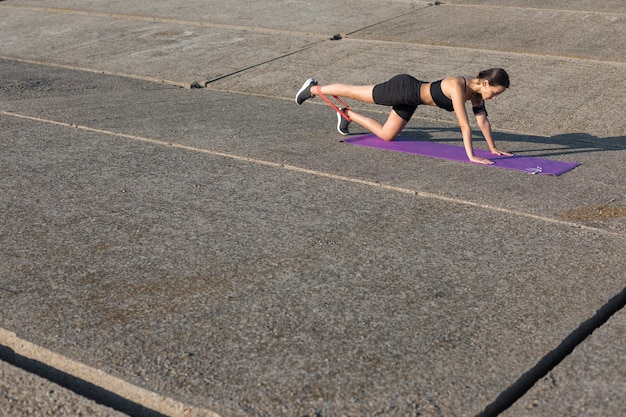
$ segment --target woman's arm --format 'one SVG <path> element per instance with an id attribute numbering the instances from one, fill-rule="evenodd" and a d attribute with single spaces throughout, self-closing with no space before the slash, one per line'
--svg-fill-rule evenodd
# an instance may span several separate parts
<path id="1" fill-rule="evenodd" d="M 480 113 L 476 114 L 476 120 L 479 127 L 487 143 L 492 154 L 501 155 L 512 156 L 512 154 L 498 149 L 496 147 L 492 136 L 492 132 L 490 122 L 486 113 L 481 111 Z"/>
<path id="2" fill-rule="evenodd" d="M 452 82 L 450 93 L 453 104 L 454 111 L 458 121 L 461 130 L 464 146 L 467 156 L 470 161 L 485 164 L 493 164 L 494 162 L 487 159 L 475 156 L 472 143 L 472 133 L 465 105 L 465 93 L 464 89 L 465 83 L 461 77 L 455 77 L 446 81 Z"/>

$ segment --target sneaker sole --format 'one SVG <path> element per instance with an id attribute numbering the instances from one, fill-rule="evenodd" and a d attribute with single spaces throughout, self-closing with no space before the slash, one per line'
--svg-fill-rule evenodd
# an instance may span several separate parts
<path id="1" fill-rule="evenodd" d="M 344 136 L 350 135 L 349 134 L 349 132 L 344 132 L 341 130 L 340 129 L 343 119 L 342 115 L 341 114 L 337 112 L 337 116 L 338 120 L 337 125 L 337 131 Z"/>

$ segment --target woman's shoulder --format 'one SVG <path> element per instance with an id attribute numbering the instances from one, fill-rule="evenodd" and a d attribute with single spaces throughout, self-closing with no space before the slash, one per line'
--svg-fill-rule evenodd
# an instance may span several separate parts
<path id="1" fill-rule="evenodd" d="M 444 92 L 447 95 L 451 96 L 453 91 L 461 93 L 465 93 L 467 86 L 468 82 L 468 78 L 463 76 L 449 76 L 444 78 L 439 81 L 441 85 Z"/>
<path id="2" fill-rule="evenodd" d="M 451 75 L 441 79 L 444 80 L 452 80 L 463 83 L 463 81 L 468 81 L 472 79 L 474 77 L 459 75 Z"/>
<path id="3" fill-rule="evenodd" d="M 438 81 L 444 84 L 456 87 L 459 86 L 463 88 L 471 81 L 472 77 L 462 76 L 448 76 Z"/>

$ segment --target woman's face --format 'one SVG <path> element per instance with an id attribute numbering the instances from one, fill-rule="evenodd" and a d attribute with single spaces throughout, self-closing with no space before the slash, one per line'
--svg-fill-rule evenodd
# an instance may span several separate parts
<path id="1" fill-rule="evenodd" d="M 499 94 L 503 93 L 507 89 L 502 86 L 491 86 L 487 80 L 483 80 L 482 83 L 481 94 L 484 100 L 488 100 L 490 99 L 495 100 Z"/>

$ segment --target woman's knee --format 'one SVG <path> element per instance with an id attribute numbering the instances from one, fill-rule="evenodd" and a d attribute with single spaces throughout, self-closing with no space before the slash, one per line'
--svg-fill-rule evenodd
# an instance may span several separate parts
<path id="1" fill-rule="evenodd" d="M 389 117 L 385 123 L 382 127 L 381 131 L 378 135 L 380 138 L 386 141 L 390 141 L 394 140 L 407 124 L 409 122 L 401 118 L 393 109 L 390 113 Z"/>
<path id="2" fill-rule="evenodd" d="M 398 133 L 396 132 L 387 132 L 383 130 L 378 136 L 385 141 L 392 141 L 397 137 Z"/>

